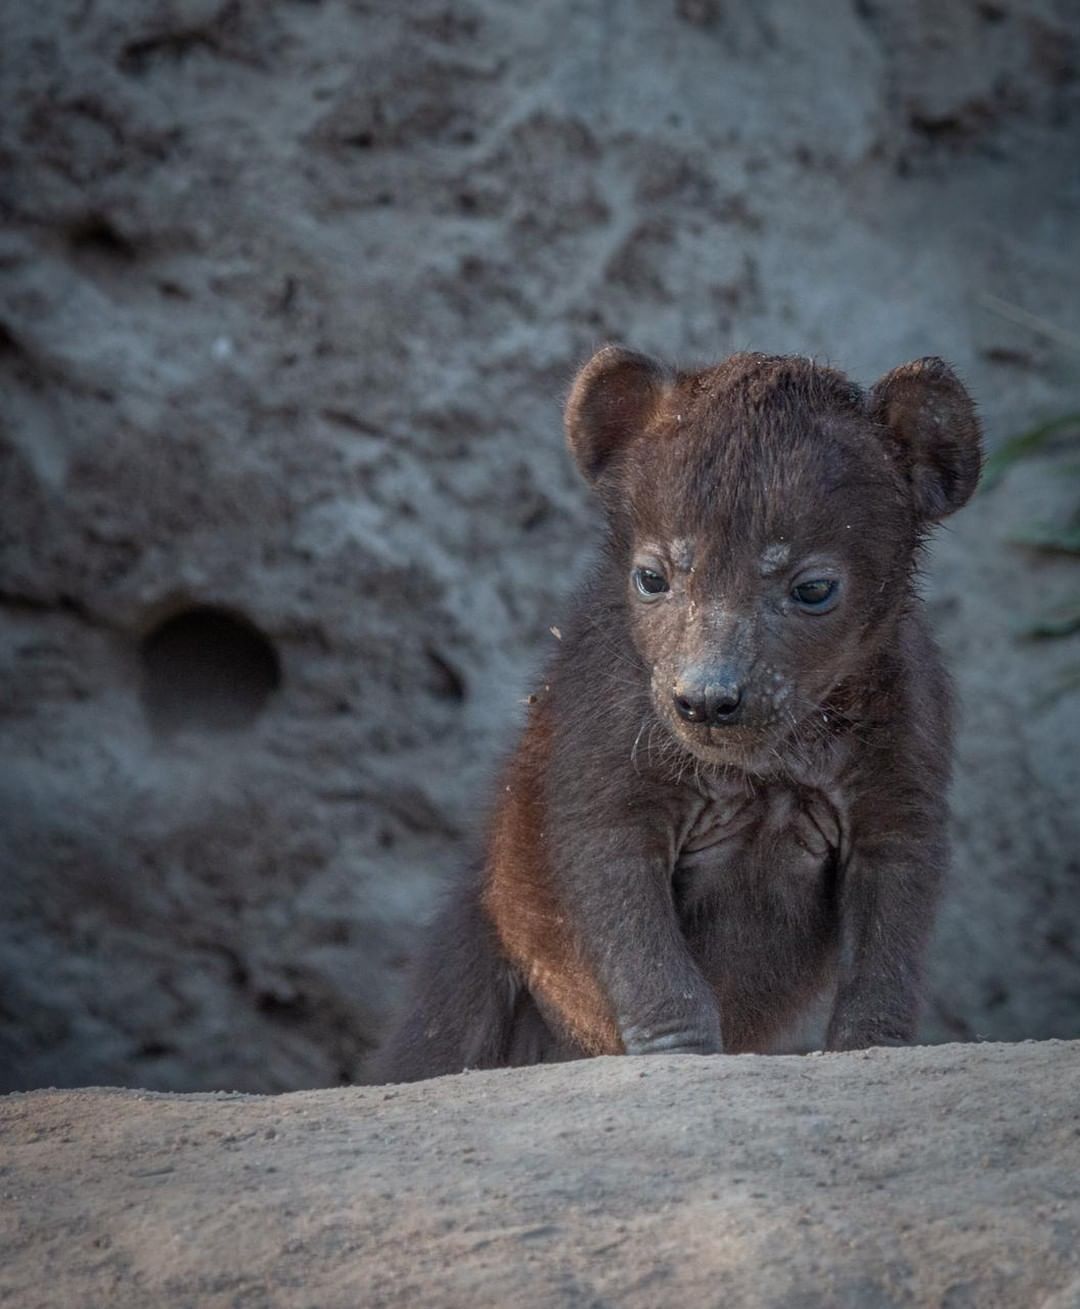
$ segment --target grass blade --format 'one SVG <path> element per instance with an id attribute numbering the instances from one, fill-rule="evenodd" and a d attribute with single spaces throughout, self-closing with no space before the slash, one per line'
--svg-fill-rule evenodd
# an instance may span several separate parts
<path id="1" fill-rule="evenodd" d="M 1055 435 L 1073 428 L 1080 428 L 1080 411 L 1060 416 L 1038 425 L 1008 440 L 989 457 L 984 466 L 982 478 L 982 492 L 987 491 L 998 482 L 1007 470 L 1019 460 L 1042 449 Z"/>

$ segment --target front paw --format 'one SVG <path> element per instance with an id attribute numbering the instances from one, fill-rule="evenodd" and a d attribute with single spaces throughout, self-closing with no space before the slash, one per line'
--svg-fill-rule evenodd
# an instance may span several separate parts
<path id="1" fill-rule="evenodd" d="M 878 1047 L 889 1047 L 906 1046 L 912 1044 L 915 1038 L 914 1025 L 906 1022 L 900 1022 L 879 1018 L 847 1018 L 838 1016 L 830 1023 L 826 1037 L 825 1050 L 832 1052 L 852 1051 Z"/>
<path id="2" fill-rule="evenodd" d="M 676 1022 L 649 1024 L 630 1024 L 623 1029 L 622 1036 L 625 1053 L 631 1055 L 687 1053 L 704 1055 L 722 1053 L 722 1040 L 718 1023 L 690 1022 Z"/>

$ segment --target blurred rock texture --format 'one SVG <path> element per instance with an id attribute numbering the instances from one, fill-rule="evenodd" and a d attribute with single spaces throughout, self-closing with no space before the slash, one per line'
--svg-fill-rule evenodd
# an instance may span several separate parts
<path id="1" fill-rule="evenodd" d="M 492 778 L 590 539 L 590 509 L 561 446 L 559 403 L 576 363 L 607 338 L 691 363 L 745 347 L 828 357 L 865 384 L 900 360 L 938 352 L 959 366 L 981 402 L 991 443 L 1077 404 L 1080 284 L 1080 10 L 1074 0 L 726 4 L 711 0 L 547 0 L 543 3 L 323 0 L 62 0 L 5 6 L 0 21 L 0 448 L 2 487 L 0 582 L 0 1082 L 274 1090 L 350 1080 L 383 1020 L 440 881 L 468 852 Z M 1060 510 L 1076 492 L 1052 456 L 1024 466 L 962 514 L 935 546 L 925 588 L 964 703 L 955 798 L 956 873 L 940 924 L 925 1031 L 930 1040 L 1080 1035 L 1080 696 L 1046 697 L 1078 658 L 1075 641 L 1023 644 L 1016 627 L 1075 590 L 1074 565 L 1024 554 L 1009 535 Z M 1057 333 L 1005 316 L 998 301 L 1037 315 Z"/>

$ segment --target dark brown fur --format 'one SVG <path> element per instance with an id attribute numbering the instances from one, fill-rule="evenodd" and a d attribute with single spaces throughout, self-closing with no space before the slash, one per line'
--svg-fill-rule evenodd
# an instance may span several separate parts
<path id="1" fill-rule="evenodd" d="M 946 862 L 946 795 L 951 755 L 949 689 L 912 580 L 928 526 L 966 502 L 979 476 L 979 430 L 970 398 L 944 363 L 928 358 L 894 369 L 867 395 L 840 374 L 802 359 L 743 354 L 701 372 L 672 373 L 639 355 L 610 346 L 582 369 L 566 408 L 570 450 L 605 508 L 609 531 L 601 557 L 582 586 L 498 798 L 482 867 L 456 886 L 421 959 L 408 1012 L 379 1055 L 374 1073 L 381 1080 L 411 1080 L 465 1069 L 619 1052 L 765 1050 L 828 983 L 836 988 L 826 1045 L 837 1050 L 911 1041 L 916 1031 L 921 963 Z M 660 576 L 669 589 L 649 596 L 640 587 Z M 824 608 L 809 609 L 802 596 L 824 591 Z M 800 578 L 825 583 L 800 592 Z"/>

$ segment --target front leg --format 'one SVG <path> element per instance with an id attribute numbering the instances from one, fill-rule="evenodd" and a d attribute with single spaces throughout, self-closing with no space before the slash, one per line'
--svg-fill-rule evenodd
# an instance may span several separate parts
<path id="1" fill-rule="evenodd" d="M 884 842 L 853 851 L 844 874 L 841 895 L 839 984 L 826 1038 L 826 1049 L 835 1051 L 911 1043 L 915 1039 L 920 1007 L 922 966 L 945 862 L 945 839 L 925 839 Z"/>
<path id="2" fill-rule="evenodd" d="M 537 787 L 525 768 L 532 762 L 527 753 L 513 774 L 496 822 L 484 905 L 504 947 L 550 1024 L 566 1033 L 585 1053 L 717 1052 L 722 1046 L 717 998 L 694 961 L 677 919 L 672 889 L 676 818 L 653 796 L 616 795 L 580 782 L 538 805 Z"/>
<path id="3" fill-rule="evenodd" d="M 671 871 L 662 860 L 648 861 L 629 852 L 643 844 L 641 836 L 625 832 L 617 842 L 626 852 L 615 867 L 599 865 L 600 878 L 581 876 L 572 885 L 579 927 L 580 948 L 609 1001 L 623 1049 L 628 1054 L 675 1053 L 717 1053 L 723 1049 L 717 998 L 693 959 L 677 919 L 671 889 Z"/>

